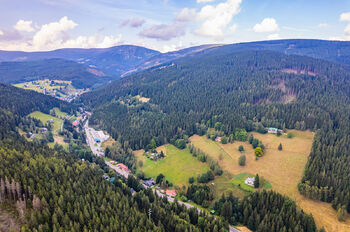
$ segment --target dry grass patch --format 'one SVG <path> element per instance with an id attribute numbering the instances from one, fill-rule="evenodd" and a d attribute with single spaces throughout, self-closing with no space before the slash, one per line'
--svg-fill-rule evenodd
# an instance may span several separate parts
<path id="1" fill-rule="evenodd" d="M 104 141 L 101 146 L 103 148 L 101 149 L 106 149 L 107 147 L 111 147 L 112 146 L 114 142 L 117 142 L 110 136 L 108 140 Z"/>
<path id="2" fill-rule="evenodd" d="M 307 213 L 312 213 L 318 227 L 324 226 L 327 232 L 335 231 L 343 232 L 350 231 L 350 218 L 345 222 L 338 222 L 336 212 L 328 203 L 311 200 L 299 194 L 297 187 L 298 182 L 300 181 L 311 149 L 314 133 L 307 131 L 302 131 L 290 130 L 295 136 L 291 139 L 284 135 L 278 137 L 272 134 L 266 134 L 252 133 L 254 137 L 262 141 L 266 148 L 264 156 L 256 161 L 252 146 L 247 142 L 240 142 L 236 141 L 232 144 L 222 144 L 210 140 L 203 136 L 201 137 L 197 135 L 190 137 L 192 143 L 218 161 L 220 165 L 225 171 L 235 175 L 246 172 L 253 174 L 257 173 L 262 176 L 271 183 L 273 190 L 286 195 L 295 200 L 300 207 Z M 242 167 L 238 165 L 238 159 L 241 154 L 238 150 L 239 145 L 244 145 L 246 157 L 246 165 Z M 278 145 L 282 142 L 283 150 L 279 152 Z M 219 159 L 220 153 L 222 154 L 222 160 Z"/>

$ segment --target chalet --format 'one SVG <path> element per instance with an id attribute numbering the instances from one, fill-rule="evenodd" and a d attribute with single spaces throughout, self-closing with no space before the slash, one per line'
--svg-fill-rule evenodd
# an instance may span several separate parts
<path id="1" fill-rule="evenodd" d="M 246 184 L 250 186 L 254 186 L 255 178 L 256 177 L 250 177 L 252 178 L 248 177 L 244 182 Z"/>
<path id="2" fill-rule="evenodd" d="M 77 127 L 79 123 L 79 122 L 80 121 L 76 120 L 72 122 L 72 126 L 75 127 Z"/>
<path id="3" fill-rule="evenodd" d="M 117 164 L 116 166 L 125 171 L 128 171 L 128 167 L 125 165 L 121 163 Z"/>
<path id="4" fill-rule="evenodd" d="M 174 190 L 167 190 L 169 189 L 165 190 L 165 194 L 169 195 L 167 196 L 175 197 L 176 195 L 176 191 Z"/>
<path id="5" fill-rule="evenodd" d="M 144 181 L 144 184 L 148 187 L 152 187 L 157 183 L 152 179 L 154 178 L 150 178 L 150 179 Z"/>
<path id="6" fill-rule="evenodd" d="M 277 134 L 278 132 L 283 133 L 283 130 L 276 128 L 271 127 L 267 128 L 264 128 L 268 131 L 266 132 L 273 134 Z"/>
<path id="7" fill-rule="evenodd" d="M 268 133 L 277 134 L 278 130 L 279 129 L 271 127 L 269 128 L 264 128 L 266 129 Z"/>

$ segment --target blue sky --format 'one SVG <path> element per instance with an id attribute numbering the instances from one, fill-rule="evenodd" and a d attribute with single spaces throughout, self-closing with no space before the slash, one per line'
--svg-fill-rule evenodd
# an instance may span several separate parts
<path id="1" fill-rule="evenodd" d="M 133 44 L 143 46 L 165 52 L 196 45 L 212 43 L 232 43 L 272 39 L 305 38 L 341 40 L 350 40 L 350 0 L 217 0 L 29 0 L 0 0 L 0 50 L 9 50 L 41 51 L 69 47 L 89 48 L 94 47 L 107 47 L 123 44 Z"/>

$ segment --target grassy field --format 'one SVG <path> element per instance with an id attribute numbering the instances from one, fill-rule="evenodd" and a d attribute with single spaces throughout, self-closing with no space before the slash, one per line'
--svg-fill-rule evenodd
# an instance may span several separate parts
<path id="1" fill-rule="evenodd" d="M 272 189 L 288 196 L 296 201 L 297 203 L 305 212 L 312 213 L 318 226 L 324 226 L 327 231 L 342 231 L 340 232 L 350 231 L 350 219 L 343 223 L 337 220 L 336 210 L 332 209 L 330 204 L 311 200 L 300 195 L 297 189 L 297 185 L 301 178 L 311 149 L 314 133 L 306 131 L 302 131 L 290 130 L 296 136 L 290 139 L 285 135 L 278 137 L 272 134 L 265 134 L 253 133 L 254 137 L 262 141 L 266 148 L 265 155 L 256 161 L 252 146 L 247 142 L 242 142 L 236 141 L 232 144 L 223 144 L 209 140 L 204 136 L 201 137 L 197 135 L 190 137 L 192 144 L 201 149 L 212 157 L 217 160 L 223 169 L 233 175 L 237 175 L 243 173 L 249 173 L 253 174 L 258 173 L 260 177 L 262 176 L 271 183 Z M 246 158 L 246 166 L 242 167 L 238 165 L 238 159 L 241 153 L 237 150 L 240 145 L 244 145 Z M 277 147 L 281 142 L 284 150 L 278 151 Z M 220 154 L 222 154 L 222 160 L 219 159 Z"/>
<path id="2" fill-rule="evenodd" d="M 60 118 L 62 117 L 62 118 L 68 115 L 67 114 L 67 113 L 61 111 L 59 108 L 56 107 L 52 109 L 55 111 L 55 115 Z"/>
<path id="3" fill-rule="evenodd" d="M 181 150 L 172 145 L 166 145 L 158 148 L 165 151 L 166 157 L 163 159 L 157 161 L 153 161 L 143 156 L 143 151 L 141 150 L 135 152 L 138 161 L 143 160 L 143 165 L 141 168 L 138 163 L 137 169 L 143 171 L 147 177 L 151 177 L 155 178 L 161 173 L 165 176 L 167 180 L 176 185 L 180 186 L 187 185 L 189 177 L 195 177 L 199 174 L 206 172 L 209 168 L 206 163 L 202 163 L 197 159 L 191 155 L 188 149 Z"/>
<path id="4" fill-rule="evenodd" d="M 255 177 L 255 175 L 247 173 L 241 173 L 232 177 L 231 183 L 232 183 L 242 189 L 249 192 L 253 192 L 257 190 L 255 188 L 244 183 L 245 179 L 249 177 Z M 266 189 L 271 189 L 272 187 L 270 183 L 268 181 L 264 180 L 262 185 L 261 188 Z"/>
<path id="5" fill-rule="evenodd" d="M 63 120 L 54 116 L 37 111 L 33 112 L 28 115 L 41 121 L 44 125 L 46 124 L 48 120 L 52 119 L 54 120 L 52 132 L 54 137 L 54 142 L 48 143 L 48 146 L 52 148 L 54 147 L 55 143 L 62 145 L 64 149 L 68 149 L 68 144 L 64 142 L 63 137 L 61 136 L 59 136 L 59 131 L 60 131 L 63 124 Z M 35 137 L 40 139 L 42 135 L 40 134 L 39 134 Z M 63 115 L 64 113 L 60 111 L 59 110 L 59 114 Z"/>
<path id="6" fill-rule="evenodd" d="M 29 114 L 30 117 L 35 118 L 39 120 L 44 124 L 45 124 L 51 119 L 55 120 L 54 121 L 53 126 L 53 132 L 58 131 L 60 130 L 63 123 L 63 120 L 48 114 L 43 113 L 39 111 L 36 111 Z"/>

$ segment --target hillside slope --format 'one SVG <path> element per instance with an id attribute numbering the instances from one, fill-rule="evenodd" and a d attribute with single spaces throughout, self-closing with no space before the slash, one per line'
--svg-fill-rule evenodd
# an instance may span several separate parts
<path id="1" fill-rule="evenodd" d="M 0 62 L 0 82 L 10 84 L 25 82 L 42 79 L 59 80 L 72 81 L 72 85 L 77 88 L 90 88 L 98 84 L 100 85 L 112 79 L 103 75 L 99 75 L 97 70 L 90 69 L 83 65 L 72 61 L 60 59 L 47 59 L 43 60 L 32 61 L 16 62 Z"/>
<path id="2" fill-rule="evenodd" d="M 172 143 L 177 139 L 186 139 L 195 133 L 204 134 L 208 127 L 213 127 L 219 123 L 219 129 L 227 136 L 235 133 L 236 129 L 255 130 L 261 127 L 273 127 L 303 130 L 309 129 L 317 132 L 305 172 L 299 188 L 300 192 L 310 198 L 332 203 L 333 209 L 344 208 L 350 213 L 350 181 L 348 177 L 350 172 L 349 162 L 350 142 L 350 86 L 350 70 L 349 66 L 313 58 L 268 51 L 257 51 L 227 52 L 232 45 L 212 49 L 213 53 L 206 51 L 198 55 L 177 60 L 171 65 L 151 69 L 114 82 L 102 89 L 82 96 L 81 101 L 94 109 L 91 122 L 104 128 L 116 139 L 128 142 L 134 149 L 145 148 L 153 138 L 157 144 Z M 139 101 L 134 97 L 139 95 L 150 100 L 146 103 Z"/>
<path id="3" fill-rule="evenodd" d="M 0 61 L 33 61 L 47 59 L 63 59 L 77 62 L 86 65 L 86 68 L 96 69 L 102 72 L 106 75 L 118 77 L 123 73 L 140 64 L 144 61 L 160 53 L 157 51 L 137 46 L 129 45 L 122 45 L 108 48 L 78 49 L 74 48 L 54 50 L 55 51 L 39 52 L 30 52 L 8 51 L 0 51 Z"/>

